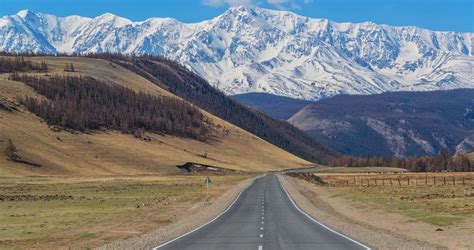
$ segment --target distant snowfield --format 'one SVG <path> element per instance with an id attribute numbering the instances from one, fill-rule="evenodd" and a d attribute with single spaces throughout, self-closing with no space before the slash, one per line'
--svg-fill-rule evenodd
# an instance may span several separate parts
<path id="1" fill-rule="evenodd" d="M 11 16 L 0 18 L 0 50 L 15 52 L 33 51 L 47 53 L 65 52 L 70 53 L 104 52 L 145 53 L 164 56 L 187 66 L 227 94 L 238 94 L 252 92 L 261 92 L 301 99 L 314 100 L 343 93 L 352 94 L 370 94 L 402 90 L 432 90 L 462 88 L 474 88 L 474 78 L 473 33 L 439 32 L 413 27 L 396 27 L 371 23 L 337 23 L 324 19 L 314 19 L 297 15 L 291 12 L 270 10 L 258 8 L 232 7 L 220 16 L 207 21 L 189 24 L 183 23 L 171 18 L 153 18 L 140 22 L 134 22 L 108 13 L 94 18 L 76 16 L 60 17 L 25 10 Z"/>

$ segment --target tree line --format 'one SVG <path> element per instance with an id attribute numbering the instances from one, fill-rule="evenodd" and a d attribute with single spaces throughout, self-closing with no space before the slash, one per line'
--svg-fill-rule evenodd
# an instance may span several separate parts
<path id="1" fill-rule="evenodd" d="M 336 167 L 362 167 L 375 166 L 392 167 L 406 169 L 415 172 L 439 172 L 443 171 L 460 172 L 469 172 L 474 171 L 474 162 L 466 156 L 461 154 L 455 155 L 452 154 L 448 151 L 444 151 L 439 154 L 434 156 L 425 156 L 405 158 L 399 157 L 388 158 L 378 157 L 363 157 L 345 156 L 332 160 L 329 165 Z"/>
<path id="2" fill-rule="evenodd" d="M 23 57 L 0 57 L 0 73 L 24 72 L 27 71 L 32 70 L 36 70 L 42 72 L 46 72 L 48 71 L 48 67 L 46 63 L 47 62 L 41 61 L 40 63 L 34 62 L 30 60 L 27 60 Z"/>
<path id="3" fill-rule="evenodd" d="M 84 132 L 90 130 L 114 129 L 126 133 L 137 134 L 144 130 L 152 132 L 186 137 L 201 140 L 206 140 L 210 134 L 210 123 L 207 119 L 198 109 L 178 98 L 164 97 L 159 97 L 144 93 L 138 93 L 122 86 L 105 83 L 90 77 L 59 76 L 43 77 L 38 77 L 15 73 L 10 76 L 11 80 L 23 82 L 47 98 L 42 100 L 30 97 L 21 98 L 21 102 L 29 110 L 43 119 L 49 124 Z"/>

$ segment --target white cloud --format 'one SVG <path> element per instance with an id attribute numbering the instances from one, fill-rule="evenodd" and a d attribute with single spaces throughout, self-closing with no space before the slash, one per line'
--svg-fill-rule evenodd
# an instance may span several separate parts
<path id="1" fill-rule="evenodd" d="M 281 10 L 290 9 L 301 9 L 303 4 L 308 4 L 313 2 L 313 0 L 201 0 L 204 5 L 215 7 L 230 6 L 242 5 L 247 6 L 258 6 L 266 3 L 278 9 L 283 9 Z"/>

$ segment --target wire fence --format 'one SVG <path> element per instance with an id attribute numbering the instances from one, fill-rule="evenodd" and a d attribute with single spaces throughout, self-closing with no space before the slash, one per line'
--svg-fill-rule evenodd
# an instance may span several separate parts
<path id="1" fill-rule="evenodd" d="M 447 173 L 407 174 L 381 174 L 322 174 L 300 173 L 302 174 L 289 174 L 295 177 L 303 179 L 317 184 L 333 186 L 343 186 L 366 187 L 376 187 L 380 186 L 399 187 L 422 186 L 467 186 L 469 187 L 474 186 L 474 173 Z"/>

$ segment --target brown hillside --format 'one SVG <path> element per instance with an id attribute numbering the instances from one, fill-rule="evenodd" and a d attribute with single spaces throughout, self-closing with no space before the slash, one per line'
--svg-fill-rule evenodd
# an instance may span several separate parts
<path id="1" fill-rule="evenodd" d="M 9 106 L 17 106 L 19 111 L 9 112 L 0 108 L 0 152 L 4 152 L 10 138 L 13 142 L 21 158 L 27 162 L 40 165 L 40 167 L 23 163 L 18 163 L 7 160 L 5 156 L 0 157 L 0 175 L 4 176 L 12 174 L 31 175 L 130 175 L 153 174 L 176 174 L 179 170 L 174 166 L 190 161 L 245 171 L 264 171 L 306 166 L 310 163 L 280 149 L 241 129 L 206 112 L 202 111 L 219 128 L 213 140 L 204 142 L 176 137 L 153 134 L 148 135 L 153 139 L 149 142 L 113 131 L 104 132 L 74 133 L 63 131 L 55 132 L 33 114 L 16 105 L 19 96 L 34 96 L 42 98 L 29 87 L 22 83 L 8 80 L 8 74 L 0 74 L 0 99 Z M 62 74 L 88 76 L 110 83 L 118 84 L 134 90 L 160 95 L 172 96 L 172 94 L 143 78 L 115 64 L 99 59 L 46 57 L 31 57 L 31 61 L 46 61 L 49 68 L 49 74 Z M 72 62 L 77 72 L 64 72 L 65 65 Z"/>

